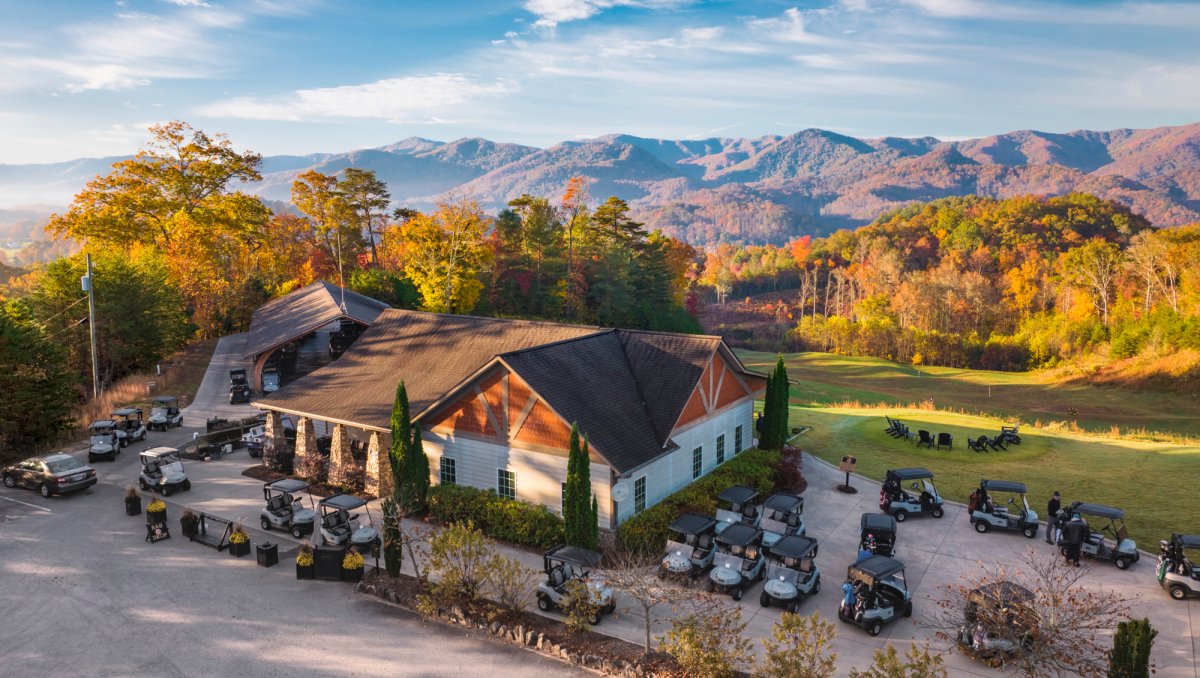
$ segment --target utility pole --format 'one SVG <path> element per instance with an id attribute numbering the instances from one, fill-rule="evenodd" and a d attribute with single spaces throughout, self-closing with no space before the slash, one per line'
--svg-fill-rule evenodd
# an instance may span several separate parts
<path id="1" fill-rule="evenodd" d="M 99 397 L 100 391 L 98 372 L 98 367 L 95 316 L 95 302 L 92 260 L 89 252 L 86 256 L 86 274 L 82 282 L 83 290 L 87 292 L 88 298 L 88 312 L 90 343 L 90 349 L 92 369 L 93 393 L 94 397 Z"/>

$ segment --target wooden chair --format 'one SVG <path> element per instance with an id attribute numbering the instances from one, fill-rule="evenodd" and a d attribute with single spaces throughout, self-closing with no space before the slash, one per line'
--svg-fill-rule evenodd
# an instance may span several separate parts
<path id="1" fill-rule="evenodd" d="M 953 443 L 953 437 L 950 433 L 940 432 L 937 437 L 936 448 L 940 450 L 943 446 L 948 449 L 952 449 Z"/>
<path id="2" fill-rule="evenodd" d="M 975 452 L 980 453 L 988 451 L 989 442 L 987 436 L 982 435 L 977 439 L 973 440 L 969 438 L 967 440 L 967 444 L 970 449 Z"/>
<path id="3" fill-rule="evenodd" d="M 915 444 L 919 446 L 924 444 L 928 449 L 932 447 L 935 441 L 929 432 L 925 430 L 918 430 L 918 439 Z"/>

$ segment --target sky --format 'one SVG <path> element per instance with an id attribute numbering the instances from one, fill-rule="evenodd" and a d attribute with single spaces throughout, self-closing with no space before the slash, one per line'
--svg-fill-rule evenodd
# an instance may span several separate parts
<path id="1" fill-rule="evenodd" d="M 1200 121 L 1200 2 L 1131 2 L 1043 0 L 788 0 L 437 0 L 374 2 L 303 0 L 46 0 L 0 0 L 0 164 L 46 162 L 132 153 L 148 140 L 148 126 L 178 118 L 210 133 L 227 133 L 236 147 L 269 155 L 343 151 L 382 146 L 413 135 L 446 141 L 470 136 L 543 147 L 565 140 L 620 133 L 671 139 L 781 135 L 816 127 L 860 137 L 929 135 L 952 140 L 1030 128 L 1048 131 L 1150 127 Z"/>

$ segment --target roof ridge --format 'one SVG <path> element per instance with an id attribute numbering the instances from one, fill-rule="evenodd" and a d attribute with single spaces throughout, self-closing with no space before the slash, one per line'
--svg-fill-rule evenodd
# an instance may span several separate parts
<path id="1" fill-rule="evenodd" d="M 409 309 L 391 308 L 386 310 L 401 312 L 407 314 L 432 315 L 455 318 L 460 318 L 493 322 L 520 324 L 588 329 L 599 331 L 606 331 L 615 329 L 592 325 L 569 323 L 554 321 L 517 318 L 508 318 L 466 314 L 434 312 Z"/>
<path id="2" fill-rule="evenodd" d="M 500 358 L 532 352 L 539 350 L 555 347 L 566 343 L 590 339 L 600 336 L 617 333 L 619 330 L 613 329 L 598 328 L 598 330 L 594 332 L 527 347 L 497 354 L 495 357 Z"/>
<path id="3" fill-rule="evenodd" d="M 619 328 L 618 331 L 633 334 L 646 334 L 664 336 L 671 336 L 695 338 L 712 339 L 722 341 L 725 339 L 720 335 L 698 334 L 679 332 L 674 332 L 657 330 L 635 329 L 631 329 Z"/>

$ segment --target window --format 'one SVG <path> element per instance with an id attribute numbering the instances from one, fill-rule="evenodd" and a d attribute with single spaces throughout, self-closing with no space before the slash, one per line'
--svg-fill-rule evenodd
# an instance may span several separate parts
<path id="1" fill-rule="evenodd" d="M 639 513 L 645 510 L 646 506 L 646 478 L 644 476 L 635 480 L 634 487 L 634 493 L 635 513 Z"/>
<path id="2" fill-rule="evenodd" d="M 743 427 L 740 425 L 735 428 L 734 454 L 736 455 L 741 452 L 743 448 Z"/>
<path id="3" fill-rule="evenodd" d="M 724 434 L 717 436 L 716 445 L 716 463 L 719 465 L 725 461 L 725 435 Z"/>
<path id="4" fill-rule="evenodd" d="M 515 473 L 504 469 L 498 469 L 498 476 L 497 491 L 500 496 L 512 499 L 516 499 L 516 490 Z"/>
<path id="5" fill-rule="evenodd" d="M 440 483 L 444 485 L 456 485 L 456 460 L 443 456 L 440 460 Z"/>
<path id="6" fill-rule="evenodd" d="M 692 467 L 692 475 L 693 479 L 699 478 L 702 473 L 703 465 L 703 447 L 698 447 L 693 450 Z"/>
<path id="7" fill-rule="evenodd" d="M 566 492 L 567 482 L 561 483 L 560 508 L 560 514 L 565 516 Z"/>

